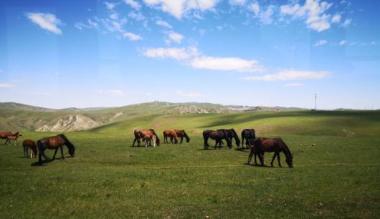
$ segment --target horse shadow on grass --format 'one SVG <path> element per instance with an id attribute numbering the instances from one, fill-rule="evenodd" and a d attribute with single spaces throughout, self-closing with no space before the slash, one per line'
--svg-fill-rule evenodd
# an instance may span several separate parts
<path id="1" fill-rule="evenodd" d="M 47 164 L 52 162 L 56 160 L 63 160 L 71 158 L 71 156 L 68 156 L 63 158 L 59 158 L 51 159 L 53 158 L 46 160 L 42 161 L 41 163 L 38 161 L 33 162 L 31 165 L 32 166 L 45 166 Z"/>

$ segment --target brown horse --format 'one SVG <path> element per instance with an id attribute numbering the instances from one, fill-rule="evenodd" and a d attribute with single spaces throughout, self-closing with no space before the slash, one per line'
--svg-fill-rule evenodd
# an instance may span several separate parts
<path id="1" fill-rule="evenodd" d="M 9 131 L 0 131 L 0 139 L 5 139 L 4 145 L 5 144 L 10 143 L 11 140 L 16 140 L 17 142 L 17 138 L 20 136 L 22 136 L 19 132 L 13 133 Z"/>
<path id="2" fill-rule="evenodd" d="M 36 157 L 37 155 L 37 148 L 36 144 L 33 140 L 27 139 L 25 140 L 24 140 L 22 144 L 23 146 L 24 153 L 24 157 L 28 157 L 30 155 L 30 158 Z M 29 152 L 30 149 L 30 153 Z"/>
<path id="3" fill-rule="evenodd" d="M 39 154 L 39 164 L 42 164 L 42 157 L 44 157 L 46 161 L 48 159 L 44 152 L 47 149 L 55 150 L 54 157 L 53 155 L 53 159 L 54 161 L 57 152 L 60 147 L 61 153 L 61 158 L 64 159 L 63 151 L 63 147 L 65 144 L 68 148 L 68 151 L 71 156 L 74 157 L 75 151 L 75 146 L 69 141 L 65 135 L 61 134 L 58 134 L 60 135 L 43 138 L 37 141 L 37 143 Z"/>
<path id="4" fill-rule="evenodd" d="M 209 137 L 210 138 L 216 141 L 215 142 L 214 148 L 216 149 L 218 145 L 220 149 L 221 148 L 223 144 L 223 140 L 226 140 L 227 144 L 230 150 L 232 147 L 232 140 L 235 139 L 236 144 L 239 148 L 240 143 L 240 139 L 239 139 L 237 134 L 235 130 L 233 129 L 219 129 L 217 130 L 205 130 L 203 131 L 204 145 L 204 149 L 208 149 L 209 146 L 208 141 Z"/>
<path id="5" fill-rule="evenodd" d="M 249 144 L 248 144 L 250 140 L 254 140 L 256 138 L 256 134 L 254 129 L 244 129 L 243 131 L 242 129 L 241 136 L 241 142 L 242 140 L 241 145 L 243 149 L 243 147 L 248 148 L 249 146 Z"/>
<path id="6" fill-rule="evenodd" d="M 23 135 L 19 134 L 19 132 L 14 133 L 16 134 L 9 135 L 8 134 L 7 139 L 5 143 L 5 144 L 10 143 L 11 143 L 12 140 L 13 142 L 13 144 L 17 144 L 17 141 L 18 137 L 22 136 Z"/>
<path id="7" fill-rule="evenodd" d="M 154 148 L 157 144 L 158 147 L 160 144 L 160 140 L 154 129 L 134 129 L 134 135 L 135 137 L 133 142 L 132 147 L 134 147 L 136 142 L 137 142 L 137 146 L 140 146 L 141 140 L 145 142 L 145 146 L 146 148 L 149 144 L 150 147 L 153 141 Z"/>
<path id="8" fill-rule="evenodd" d="M 170 129 L 169 130 L 165 130 L 163 133 L 164 139 L 164 143 L 169 143 L 168 140 L 169 137 L 172 144 L 177 144 L 178 142 L 178 139 L 176 138 L 180 138 L 180 142 L 179 143 L 182 144 L 184 137 L 188 143 L 190 140 L 190 138 L 185 131 L 186 130 Z"/>
<path id="9" fill-rule="evenodd" d="M 271 162 L 271 166 L 273 167 L 273 163 L 276 157 L 277 157 L 279 167 L 283 167 L 281 166 L 280 157 L 280 152 L 284 153 L 286 158 L 286 162 L 289 168 L 293 168 L 293 160 L 292 155 L 288 147 L 282 139 L 283 138 L 258 138 L 254 140 L 249 140 L 249 143 L 251 147 L 251 150 L 248 159 L 248 164 L 250 164 L 253 155 L 255 155 L 255 165 L 257 165 L 256 160 L 256 156 L 259 156 L 261 166 L 264 166 L 264 153 L 267 152 L 274 152 L 274 155 Z"/>

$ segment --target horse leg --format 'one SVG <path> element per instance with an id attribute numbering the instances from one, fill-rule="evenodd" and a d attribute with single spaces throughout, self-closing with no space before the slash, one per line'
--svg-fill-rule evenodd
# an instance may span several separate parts
<path id="1" fill-rule="evenodd" d="M 215 139 L 215 143 L 214 147 L 215 151 L 219 142 L 220 143 L 218 139 Z"/>
<path id="2" fill-rule="evenodd" d="M 51 160 L 55 160 L 56 154 L 58 150 L 58 146 L 55 150 L 55 152 L 53 156 L 53 159 Z"/>
<path id="3" fill-rule="evenodd" d="M 183 137 L 184 139 L 183 135 L 180 140 L 180 144 L 184 143 L 183 142 Z"/>
<path id="4" fill-rule="evenodd" d="M 27 157 L 28 156 L 28 152 L 26 147 L 24 145 L 23 148 L 24 157 Z"/>
<path id="5" fill-rule="evenodd" d="M 253 156 L 255 153 L 254 154 L 254 150 L 252 147 L 249 155 L 247 164 L 249 165 Z M 255 165 L 256 163 L 256 155 L 255 157 Z"/>
<path id="6" fill-rule="evenodd" d="M 208 142 L 208 137 L 205 137 L 204 135 L 204 148 L 207 149 L 209 147 Z"/>
<path id="7" fill-rule="evenodd" d="M 279 167 L 282 167 L 280 160 L 280 153 L 278 153 L 277 158 Z"/>
<path id="8" fill-rule="evenodd" d="M 263 166 L 265 165 L 264 160 L 264 153 L 258 153 L 259 159 L 262 167 Z"/>
<path id="9" fill-rule="evenodd" d="M 42 164 L 42 153 L 40 149 L 38 156 L 39 156 L 39 164 Z"/>
<path id="10" fill-rule="evenodd" d="M 63 152 L 63 148 L 64 147 L 60 146 L 61 155 L 61 159 L 65 159 L 64 156 Z"/>
<path id="11" fill-rule="evenodd" d="M 273 163 L 275 159 L 278 154 L 279 153 L 275 152 L 271 162 L 271 166 L 273 167 Z"/>

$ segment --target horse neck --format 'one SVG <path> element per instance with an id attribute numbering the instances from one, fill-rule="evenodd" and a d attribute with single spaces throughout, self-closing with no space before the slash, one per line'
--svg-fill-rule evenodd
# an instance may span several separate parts
<path id="1" fill-rule="evenodd" d="M 292 158 L 292 155 L 287 145 L 282 141 L 281 143 L 282 149 L 282 150 L 287 158 Z"/>
<path id="2" fill-rule="evenodd" d="M 62 135 L 58 135 L 64 140 L 64 144 L 70 149 L 73 149 L 74 147 L 74 145 L 69 141 L 65 135 L 61 134 Z"/>
<path id="3" fill-rule="evenodd" d="M 232 131 L 234 139 L 235 139 L 236 145 L 239 141 L 240 143 L 240 140 L 235 130 L 234 129 L 230 130 Z"/>
<path id="4" fill-rule="evenodd" d="M 185 131 L 183 131 L 183 134 L 187 141 L 189 140 L 189 137 Z"/>

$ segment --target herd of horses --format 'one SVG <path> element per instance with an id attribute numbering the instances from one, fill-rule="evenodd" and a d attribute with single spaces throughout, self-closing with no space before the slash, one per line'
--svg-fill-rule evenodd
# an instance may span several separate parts
<path id="1" fill-rule="evenodd" d="M 259 159 L 260 165 L 264 167 L 264 153 L 269 152 L 273 152 L 274 156 L 272 157 L 271 166 L 273 166 L 274 161 L 277 157 L 279 167 L 281 168 L 280 153 L 284 153 L 286 159 L 285 160 L 289 168 L 293 168 L 293 158 L 289 148 L 281 138 L 272 138 L 256 137 L 255 129 L 244 129 L 241 133 L 241 141 L 235 129 L 219 129 L 215 130 L 203 130 L 204 149 L 206 150 L 210 147 L 208 143 L 209 139 L 215 140 L 214 149 L 219 149 L 223 147 L 224 141 L 230 150 L 233 146 L 234 141 L 238 150 L 250 149 L 250 151 L 247 164 L 250 164 L 254 155 L 254 165 L 257 165 L 257 156 Z M 61 159 L 64 159 L 63 146 L 66 146 L 71 157 L 74 157 L 75 153 L 75 147 L 64 134 L 59 134 L 59 135 L 47 137 L 35 141 L 27 139 L 22 142 L 24 152 L 24 156 L 32 158 L 38 156 L 38 163 L 41 164 L 49 160 L 45 153 L 45 149 L 55 150 L 52 161 L 54 160 L 59 149 L 61 153 Z M 145 147 L 153 146 L 152 147 L 160 146 L 160 139 L 154 129 L 133 129 L 134 139 L 131 147 L 139 147 L 143 143 Z M 190 138 L 185 130 L 173 129 L 164 130 L 163 132 L 164 143 L 182 144 L 184 139 L 185 139 L 187 143 L 190 142 Z M 14 133 L 5 131 L 0 131 L 0 138 L 5 140 L 4 144 L 13 143 L 17 142 L 18 137 L 23 136 L 18 132 Z"/>

